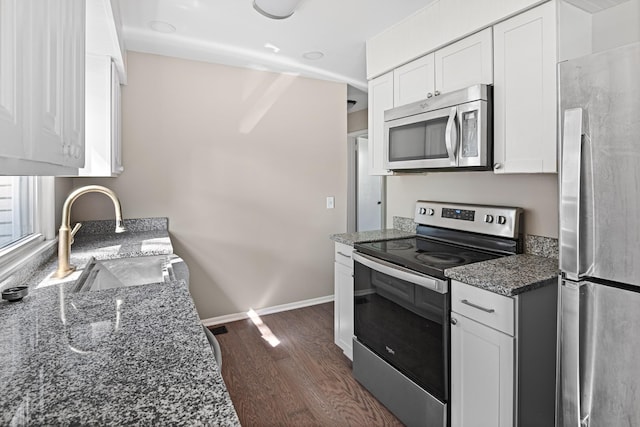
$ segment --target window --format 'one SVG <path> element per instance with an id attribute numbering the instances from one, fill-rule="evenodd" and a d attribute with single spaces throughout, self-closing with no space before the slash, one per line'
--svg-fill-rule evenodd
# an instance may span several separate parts
<path id="1" fill-rule="evenodd" d="M 4 280 L 20 269 L 26 262 L 30 262 L 34 256 L 42 253 L 55 245 L 54 177 L 16 176 L 0 176 L 0 287 Z"/>
<path id="2" fill-rule="evenodd" d="M 22 177 L 0 176 L 0 250 L 4 249 L 13 244 L 33 234 L 35 230 L 35 178 L 31 177 Z"/>

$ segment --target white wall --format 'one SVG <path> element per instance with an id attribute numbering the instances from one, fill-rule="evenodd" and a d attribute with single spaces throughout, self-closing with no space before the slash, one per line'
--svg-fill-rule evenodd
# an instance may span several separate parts
<path id="1" fill-rule="evenodd" d="M 123 155 L 125 171 L 120 177 L 107 179 L 74 178 L 74 187 L 95 183 L 115 189 L 122 203 L 124 217 L 167 216 L 176 253 L 185 259 L 191 271 L 191 292 L 201 317 L 206 318 L 299 301 L 333 294 L 333 242 L 328 239 L 330 234 L 346 231 L 346 158 L 347 152 L 346 85 L 331 82 L 132 52 L 128 56 L 128 85 L 123 88 Z M 111 218 L 114 211 L 107 198 L 100 195 L 86 195 L 76 201 L 73 212 L 75 220 Z M 326 196 L 335 196 L 335 209 L 326 210 Z"/>
<path id="2" fill-rule="evenodd" d="M 393 215 L 413 218 L 416 200 L 424 200 L 512 206 L 525 209 L 525 233 L 558 238 L 558 186 L 556 174 L 525 175 L 496 175 L 492 172 L 434 172 L 426 174 L 406 175 L 387 177 L 387 227 L 392 228 Z"/>

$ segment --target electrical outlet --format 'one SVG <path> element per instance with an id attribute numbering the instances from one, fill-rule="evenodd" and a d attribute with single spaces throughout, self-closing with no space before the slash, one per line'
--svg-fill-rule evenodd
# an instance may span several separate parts
<path id="1" fill-rule="evenodd" d="M 326 198 L 326 208 L 329 209 L 333 209 L 334 207 L 334 197 L 331 196 Z"/>

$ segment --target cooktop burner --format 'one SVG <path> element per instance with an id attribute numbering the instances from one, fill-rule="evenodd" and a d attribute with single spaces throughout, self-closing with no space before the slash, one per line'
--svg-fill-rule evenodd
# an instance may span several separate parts
<path id="1" fill-rule="evenodd" d="M 459 265 L 464 262 L 465 259 L 462 257 L 446 253 L 416 253 L 415 258 L 420 262 L 432 265 L 451 266 Z"/>
<path id="2" fill-rule="evenodd" d="M 436 277 L 444 279 L 444 270 L 449 268 L 492 259 L 500 257 L 501 255 L 489 252 L 471 249 L 470 248 L 442 242 L 419 236 L 418 237 L 398 239 L 360 244 L 355 245 L 356 250 L 363 253 Z"/>

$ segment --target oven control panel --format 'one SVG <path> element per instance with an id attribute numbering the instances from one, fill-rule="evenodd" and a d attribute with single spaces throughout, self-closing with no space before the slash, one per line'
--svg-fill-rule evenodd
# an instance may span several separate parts
<path id="1" fill-rule="evenodd" d="M 517 238 L 522 231 L 521 226 L 523 212 L 521 208 L 498 206 L 482 205 L 456 204 L 441 202 L 417 201 L 414 221 L 419 224 L 434 226 L 511 238 Z"/>

